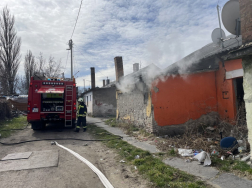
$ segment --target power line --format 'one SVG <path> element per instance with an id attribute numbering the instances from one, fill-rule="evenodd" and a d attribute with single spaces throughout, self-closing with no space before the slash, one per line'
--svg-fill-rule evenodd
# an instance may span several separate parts
<path id="1" fill-rule="evenodd" d="M 79 14 L 81 9 L 82 3 L 83 0 L 81 0 L 81 4 L 80 5 L 79 10 L 75 24 L 71 37 L 71 39 L 72 39 L 76 26 L 78 20 Z"/>

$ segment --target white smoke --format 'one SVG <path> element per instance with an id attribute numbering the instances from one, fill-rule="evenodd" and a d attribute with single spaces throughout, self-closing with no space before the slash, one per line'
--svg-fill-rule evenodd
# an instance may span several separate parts
<path id="1" fill-rule="evenodd" d="M 185 57 L 179 61 L 167 67 L 165 70 L 161 71 L 156 65 L 152 64 L 136 72 L 123 77 L 120 82 L 116 84 L 117 88 L 124 92 L 129 92 L 133 91 L 137 87 L 141 91 L 145 90 L 144 84 L 150 89 L 152 86 L 152 84 L 155 85 L 162 80 L 164 82 L 170 76 L 174 77 L 179 75 L 187 81 L 187 75 L 191 73 L 190 70 L 192 67 L 192 71 L 202 71 L 199 69 L 198 64 L 202 59 L 207 58 L 214 54 L 221 52 L 223 49 L 219 46 L 215 44 L 211 43 L 207 45 Z M 241 41 L 241 36 L 235 40 L 231 39 L 224 42 L 225 50 L 229 50 L 227 49 L 234 47 L 239 46 L 239 41 Z M 209 68 L 211 71 L 211 67 L 204 66 L 205 69 Z M 140 77 L 143 80 L 140 83 Z M 234 37 L 232 35 L 227 37 Z M 214 62 L 217 63 L 219 62 Z"/>
<path id="2" fill-rule="evenodd" d="M 160 75 L 161 73 L 160 69 L 156 66 L 153 64 L 150 65 L 136 72 L 130 74 L 121 78 L 119 82 L 116 85 L 117 88 L 124 93 L 128 93 L 133 91 L 136 87 L 139 91 L 143 92 L 147 89 L 151 88 L 151 86 L 156 77 Z"/>

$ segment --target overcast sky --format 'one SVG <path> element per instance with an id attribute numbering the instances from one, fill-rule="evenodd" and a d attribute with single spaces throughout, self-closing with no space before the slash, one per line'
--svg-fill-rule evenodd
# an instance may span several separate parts
<path id="1" fill-rule="evenodd" d="M 152 63 L 163 69 L 180 59 L 211 42 L 211 34 L 213 30 L 219 26 L 216 7 L 218 0 L 141 0 L 83 0 L 82 6 L 76 28 L 72 38 L 74 43 L 74 73 L 80 72 L 76 74 L 77 80 L 77 85 L 83 86 L 83 79 L 87 80 L 85 85 L 89 85 L 90 77 L 90 67 L 95 67 L 96 73 L 96 86 L 102 86 L 102 79 L 108 78 L 115 81 L 114 56 L 122 56 L 124 64 L 124 74 L 126 75 L 132 72 L 134 63 L 141 63 L 142 68 Z M 19 70 L 19 74 L 23 74 L 23 60 L 28 49 L 37 57 L 41 51 L 45 57 L 53 56 L 57 59 L 62 59 L 62 66 L 66 76 L 70 78 L 70 54 L 67 61 L 68 48 L 67 44 L 73 31 L 81 0 L 0 0 L 0 9 L 7 5 L 11 12 L 15 17 L 17 34 L 21 37 L 22 41 L 21 51 L 22 59 Z M 228 0 L 219 0 L 219 5 L 222 7 Z"/>

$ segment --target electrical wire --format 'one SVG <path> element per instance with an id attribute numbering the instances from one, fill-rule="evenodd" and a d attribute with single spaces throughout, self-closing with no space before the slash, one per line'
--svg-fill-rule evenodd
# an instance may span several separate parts
<path id="1" fill-rule="evenodd" d="M 82 3 L 83 0 L 81 0 L 81 4 L 80 5 L 79 10 L 75 24 L 71 37 L 72 40 L 72 38 L 74 33 L 77 23 L 79 15 L 81 9 Z"/>

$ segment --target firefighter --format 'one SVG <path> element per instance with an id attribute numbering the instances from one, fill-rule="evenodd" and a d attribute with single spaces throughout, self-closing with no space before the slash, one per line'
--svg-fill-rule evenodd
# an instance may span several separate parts
<path id="1" fill-rule="evenodd" d="M 86 117 L 87 109 L 85 103 L 83 102 L 83 98 L 79 98 L 78 101 L 78 107 L 77 118 L 78 116 L 77 125 L 75 131 L 75 132 L 79 132 L 81 124 L 82 124 L 83 128 L 83 132 L 87 131 L 86 130 Z"/>

